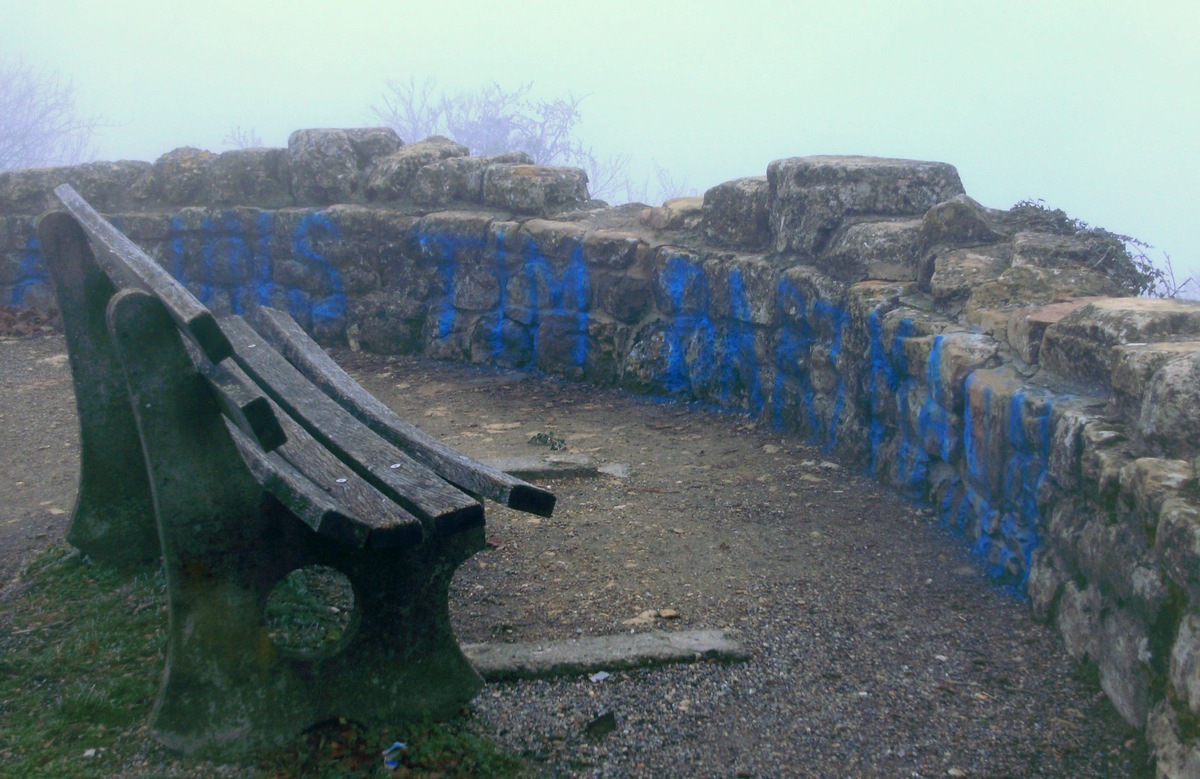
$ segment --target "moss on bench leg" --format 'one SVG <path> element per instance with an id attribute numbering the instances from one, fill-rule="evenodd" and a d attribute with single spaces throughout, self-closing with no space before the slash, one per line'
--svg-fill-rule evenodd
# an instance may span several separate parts
<path id="1" fill-rule="evenodd" d="M 39 237 L 54 284 L 69 351 L 80 430 L 81 456 L 79 494 L 67 532 L 67 540 L 86 554 L 106 563 L 123 566 L 150 563 L 159 557 L 158 533 L 153 521 L 153 504 L 135 421 L 126 392 L 124 375 L 104 318 L 106 307 L 115 290 L 112 282 L 98 266 L 83 231 L 68 214 L 52 212 L 39 224 Z"/>
<path id="2" fill-rule="evenodd" d="M 426 537 L 421 543 L 392 549 L 359 548 L 319 535 L 264 490 L 239 453 L 239 445 L 182 344 L 179 333 L 159 301 L 143 293 L 126 290 L 113 297 L 108 317 L 124 368 L 152 483 L 168 584 L 170 619 L 167 667 L 163 687 L 151 718 L 152 729 L 168 746 L 188 752 L 228 754 L 286 742 L 311 725 L 337 715 L 380 725 L 411 718 L 452 716 L 483 684 L 462 654 L 451 631 L 448 614 L 448 586 L 456 568 L 484 545 L 481 526 L 447 536 Z M 347 636 L 329 656 L 304 657 L 282 650 L 269 635 L 264 609 L 271 591 L 290 571 L 313 565 L 329 566 L 344 574 L 353 586 L 358 607 Z"/>

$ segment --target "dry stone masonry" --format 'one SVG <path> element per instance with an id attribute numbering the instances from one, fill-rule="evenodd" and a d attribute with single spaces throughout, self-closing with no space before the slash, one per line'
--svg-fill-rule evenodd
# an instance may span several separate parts
<path id="1" fill-rule="evenodd" d="M 262 303 L 288 309 L 317 339 L 383 353 L 416 352 L 443 359 L 523 367 L 738 410 L 845 456 L 934 510 L 967 540 L 990 575 L 1027 594 L 1037 617 L 1057 626 L 1071 655 L 1096 667 L 1103 688 L 1126 720 L 1146 729 L 1164 776 L 1200 776 L 1200 303 L 1129 297 L 1128 273 L 1088 237 L 1026 216 L 984 208 L 965 194 L 955 169 L 947 164 L 858 157 L 806 157 L 774 161 L 764 175 L 718 184 L 701 197 L 613 207 L 589 199 L 583 170 L 540 166 L 521 153 L 481 158 L 443 137 L 405 144 L 388 129 L 297 130 L 286 149 L 176 150 L 151 163 L 122 162 L 0 173 L 0 302 L 20 307 L 48 307 L 52 298 L 34 227 L 55 185 L 68 181 L 216 311 L 249 312 Z"/>

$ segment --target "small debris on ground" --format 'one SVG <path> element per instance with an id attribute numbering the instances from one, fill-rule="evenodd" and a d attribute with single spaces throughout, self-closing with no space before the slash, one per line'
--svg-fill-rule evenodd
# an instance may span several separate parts
<path id="1" fill-rule="evenodd" d="M 558 451 L 564 449 L 566 445 L 565 441 L 562 437 L 550 432 L 540 432 L 535 434 L 529 439 L 528 443 L 532 445 L 547 446 L 553 451 Z"/>

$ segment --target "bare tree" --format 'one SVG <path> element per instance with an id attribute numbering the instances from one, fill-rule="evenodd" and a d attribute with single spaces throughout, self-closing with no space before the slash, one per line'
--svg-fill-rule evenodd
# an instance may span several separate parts
<path id="1" fill-rule="evenodd" d="M 239 125 L 235 125 L 222 139 L 222 144 L 231 149 L 261 148 L 265 145 L 255 129 L 251 128 L 243 128 Z"/>
<path id="2" fill-rule="evenodd" d="M 387 80 L 388 93 L 384 93 L 382 106 L 372 106 L 371 110 L 384 125 L 393 128 L 401 138 L 410 142 L 443 132 L 441 125 L 442 105 L 446 99 L 444 94 L 440 97 L 435 96 L 436 82 L 431 76 L 418 86 L 414 77 L 406 83 L 395 80 Z"/>
<path id="3" fill-rule="evenodd" d="M 78 163 L 89 159 L 93 153 L 91 143 L 93 132 L 101 124 L 97 119 L 81 116 L 77 109 L 73 84 L 56 72 L 40 69 L 19 62 L 15 64 L 0 63 L 0 170 Z"/>
<path id="4" fill-rule="evenodd" d="M 533 82 L 528 82 L 510 90 L 494 83 L 476 90 L 447 93 L 439 88 L 432 77 L 418 84 L 414 77 L 406 81 L 389 80 L 381 105 L 372 106 L 372 112 L 383 124 L 392 128 L 405 140 L 414 141 L 433 135 L 445 135 L 469 147 L 474 154 L 491 155 L 514 151 L 524 151 L 540 164 L 583 167 L 589 173 L 589 189 L 594 197 L 609 198 L 629 189 L 628 155 L 617 155 L 601 159 L 577 137 L 577 127 L 582 118 L 580 106 L 584 98 L 570 95 L 552 100 L 538 100 L 531 97 Z"/>

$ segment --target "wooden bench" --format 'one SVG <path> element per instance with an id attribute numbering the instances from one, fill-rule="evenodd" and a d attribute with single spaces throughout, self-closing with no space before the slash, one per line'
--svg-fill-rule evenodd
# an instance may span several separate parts
<path id="1" fill-rule="evenodd" d="M 523 511 L 550 516 L 554 495 L 466 457 L 409 425 L 350 378 L 283 312 L 260 307 L 253 327 L 239 316 L 217 318 L 179 283 L 88 205 L 68 184 L 54 190 L 68 211 L 46 214 L 39 226 L 40 241 L 54 284 L 66 334 L 81 428 L 81 482 L 67 539 L 88 555 L 116 565 L 139 565 L 162 557 L 168 584 L 170 624 L 166 673 L 151 719 L 152 730 L 169 746 L 186 751 L 244 750 L 288 740 L 311 724 L 339 716 L 380 723 L 453 714 L 478 691 L 482 681 L 463 656 L 448 624 L 448 586 L 456 568 L 484 545 L 482 496 Z M 351 582 L 355 605 L 346 636 L 329 651 L 308 654 L 279 647 L 268 632 L 265 610 L 269 594 L 291 571 L 314 565 L 331 567 Z"/>

